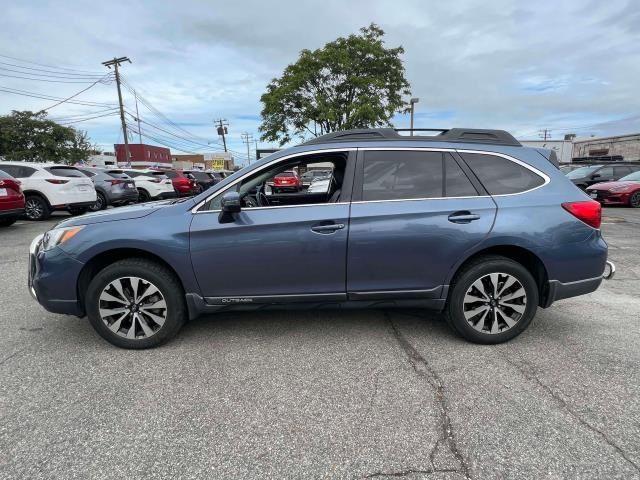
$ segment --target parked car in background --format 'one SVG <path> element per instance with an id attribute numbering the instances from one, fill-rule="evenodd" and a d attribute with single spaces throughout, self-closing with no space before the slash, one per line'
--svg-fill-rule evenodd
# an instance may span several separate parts
<path id="1" fill-rule="evenodd" d="M 55 164 L 16 162 L 0 162 L 0 169 L 21 181 L 23 192 L 25 196 L 25 216 L 31 220 L 43 220 L 48 218 L 54 210 L 67 210 L 73 215 L 83 214 L 96 203 L 97 197 L 93 182 L 75 167 Z"/>
<path id="2" fill-rule="evenodd" d="M 332 172 L 329 170 L 310 170 L 301 175 L 301 179 L 304 186 L 309 186 L 317 180 L 326 179 L 330 177 Z"/>
<path id="3" fill-rule="evenodd" d="M 607 259 L 608 247 L 600 232 L 601 205 L 577 189 L 539 149 L 524 147 L 506 131 L 453 129 L 436 136 L 402 136 L 391 128 L 332 133 L 268 156 L 195 198 L 145 204 L 64 221 L 31 242 L 28 287 L 38 302 L 51 312 L 84 316 L 104 339 L 123 348 L 149 348 L 172 339 L 189 318 L 216 312 L 292 308 L 353 307 L 407 307 L 443 310 L 451 328 L 472 342 L 495 344 L 514 338 L 529 326 L 539 308 L 546 308 L 559 300 L 592 292 L 616 270 Z M 333 181 L 328 194 L 293 193 L 274 197 L 265 194 L 267 180 L 318 161 L 318 157 L 333 165 Z"/>
<path id="4" fill-rule="evenodd" d="M 205 170 L 205 174 L 206 173 L 214 180 L 214 184 L 216 184 L 223 180 L 225 177 L 225 173 L 220 171 L 210 170 Z"/>
<path id="5" fill-rule="evenodd" d="M 0 169 L 0 227 L 4 227 L 12 225 L 20 216 L 24 214 L 25 198 L 21 188 L 21 182 Z"/>
<path id="6" fill-rule="evenodd" d="M 138 200 L 141 203 L 154 200 L 159 200 L 177 197 L 172 181 L 162 172 L 153 170 L 146 170 L 125 169 L 124 172 L 134 180 L 139 195 Z"/>
<path id="7" fill-rule="evenodd" d="M 190 176 L 197 182 L 198 189 L 198 193 L 208 189 L 216 183 L 215 179 L 213 178 L 203 170 L 183 170 L 183 174 Z"/>
<path id="8" fill-rule="evenodd" d="M 560 164 L 559 168 L 562 173 L 566 174 L 570 172 L 579 168 L 581 168 L 585 165 L 575 164 Z"/>
<path id="9" fill-rule="evenodd" d="M 274 193 L 278 193 L 286 191 L 298 192 L 302 190 L 303 186 L 301 179 L 295 171 L 287 171 L 278 174 L 274 176 L 272 189 Z"/>
<path id="10" fill-rule="evenodd" d="M 138 192 L 134 181 L 121 170 L 108 170 L 92 167 L 75 167 L 93 181 L 97 197 L 96 203 L 89 210 L 96 211 L 105 209 L 110 205 L 117 206 L 138 202 Z"/>
<path id="11" fill-rule="evenodd" d="M 198 193 L 199 188 L 195 179 L 186 175 L 180 170 L 159 170 L 171 180 L 176 194 L 181 197 L 190 196 Z"/>
<path id="12" fill-rule="evenodd" d="M 584 166 L 580 168 L 573 170 L 566 175 L 574 184 L 583 190 L 592 185 L 598 183 L 616 181 L 632 172 L 640 170 L 640 165 L 634 164 L 629 164 L 617 163 L 619 164 L 603 165 L 603 164 Z"/>
<path id="13" fill-rule="evenodd" d="M 636 171 L 617 180 L 619 181 L 598 183 L 587 188 L 587 193 L 594 199 L 605 205 L 627 205 L 634 208 L 640 208 L 640 171 Z"/>

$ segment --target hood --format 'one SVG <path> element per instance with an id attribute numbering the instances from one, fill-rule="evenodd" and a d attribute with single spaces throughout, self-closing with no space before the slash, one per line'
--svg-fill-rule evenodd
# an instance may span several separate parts
<path id="1" fill-rule="evenodd" d="M 604 182 L 595 184 L 587 188 L 587 190 L 609 190 L 615 187 L 626 187 L 637 186 L 640 182 L 634 181 L 612 181 L 610 182 Z"/>
<path id="2" fill-rule="evenodd" d="M 175 200 L 163 200 L 159 201 L 151 202 L 136 205 L 114 208 L 93 213 L 89 213 L 76 217 L 64 220 L 56 225 L 56 227 L 68 227 L 78 225 L 86 225 L 114 221 L 135 219 L 145 217 L 163 208 L 169 207 L 175 204 Z M 186 201 L 179 204 L 184 205 Z M 190 199 L 187 202 L 194 202 Z"/>

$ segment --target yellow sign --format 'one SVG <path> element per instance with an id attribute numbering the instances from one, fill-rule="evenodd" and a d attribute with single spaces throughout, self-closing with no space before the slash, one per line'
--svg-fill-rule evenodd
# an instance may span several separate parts
<path id="1" fill-rule="evenodd" d="M 210 168 L 214 170 L 220 170 L 224 169 L 225 165 L 224 164 L 224 159 L 213 159 L 209 162 L 211 166 Z"/>

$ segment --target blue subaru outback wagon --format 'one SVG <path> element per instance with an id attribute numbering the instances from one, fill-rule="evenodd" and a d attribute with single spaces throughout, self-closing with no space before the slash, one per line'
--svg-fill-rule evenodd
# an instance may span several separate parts
<path id="1" fill-rule="evenodd" d="M 99 335 L 119 347 L 144 348 L 162 344 L 175 335 L 187 319 L 219 311 L 281 308 L 420 307 L 443 311 L 453 329 L 470 341 L 493 344 L 511 339 L 527 328 L 539 307 L 547 308 L 556 300 L 593 292 L 615 269 L 607 259 L 607 246 L 600 233 L 600 205 L 586 196 L 559 171 L 551 151 L 525 147 L 504 130 L 450 129 L 433 136 L 405 136 L 392 129 L 367 129 L 332 133 L 271 155 L 234 174 L 194 198 L 155 202 L 91 214 L 63 221 L 33 241 L 30 249 L 29 288 L 38 302 L 51 312 L 87 317 Z M 283 172 L 303 173 L 315 170 L 331 171 L 329 176 L 299 192 L 279 193 L 272 188 L 274 176 Z"/>

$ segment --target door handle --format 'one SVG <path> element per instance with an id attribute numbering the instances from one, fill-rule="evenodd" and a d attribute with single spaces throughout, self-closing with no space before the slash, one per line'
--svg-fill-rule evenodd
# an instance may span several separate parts
<path id="1" fill-rule="evenodd" d="M 448 216 L 448 220 L 453 223 L 457 223 L 464 224 L 469 223 L 472 221 L 479 220 L 481 215 L 473 214 L 468 211 L 460 211 L 452 214 Z"/>
<path id="2" fill-rule="evenodd" d="M 333 223 L 331 224 L 323 224 L 312 226 L 311 230 L 317 233 L 328 234 L 332 233 L 338 230 L 345 228 L 345 224 L 337 223 Z"/>

